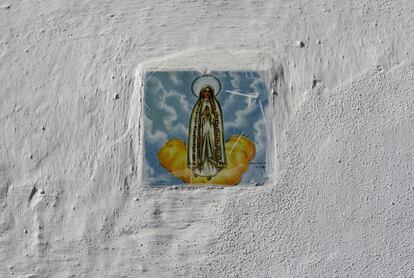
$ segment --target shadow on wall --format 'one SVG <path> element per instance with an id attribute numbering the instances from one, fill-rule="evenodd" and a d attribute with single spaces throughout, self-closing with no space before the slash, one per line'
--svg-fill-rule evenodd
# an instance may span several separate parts
<path id="1" fill-rule="evenodd" d="M 282 154 L 284 146 L 283 139 L 283 133 L 286 128 L 290 114 L 291 109 L 290 108 L 293 101 L 291 94 L 286 82 L 285 70 L 281 64 L 276 65 L 274 62 L 273 66 L 269 72 L 270 78 L 270 85 L 274 115 L 274 119 L 272 123 L 274 132 L 273 136 L 274 148 L 274 157 L 267 160 L 273 162 L 273 173 L 269 173 L 269 177 L 276 178 L 278 174 L 284 167 Z"/>

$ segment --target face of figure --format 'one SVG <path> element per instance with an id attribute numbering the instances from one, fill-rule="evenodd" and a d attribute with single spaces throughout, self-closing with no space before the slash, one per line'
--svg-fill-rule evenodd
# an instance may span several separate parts
<path id="1" fill-rule="evenodd" d="M 206 87 L 202 92 L 202 97 L 207 99 L 211 97 L 212 93 L 210 88 L 208 87 Z"/>

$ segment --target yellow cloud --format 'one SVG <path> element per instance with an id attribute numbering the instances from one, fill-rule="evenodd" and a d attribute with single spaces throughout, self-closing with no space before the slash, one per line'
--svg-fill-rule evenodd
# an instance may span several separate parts
<path id="1" fill-rule="evenodd" d="M 158 157 L 160 164 L 168 170 L 174 176 L 182 180 L 188 184 L 206 184 L 227 185 L 229 186 L 236 185 L 240 182 L 242 174 L 247 171 L 250 161 L 255 157 L 256 151 L 255 144 L 247 137 L 240 135 L 234 135 L 229 138 L 225 144 L 225 149 L 227 157 L 227 167 L 223 169 L 215 176 L 209 180 L 205 177 L 198 176 L 194 177 L 193 173 L 187 168 L 187 149 L 186 145 L 182 140 L 176 139 L 168 140 L 158 152 Z"/>

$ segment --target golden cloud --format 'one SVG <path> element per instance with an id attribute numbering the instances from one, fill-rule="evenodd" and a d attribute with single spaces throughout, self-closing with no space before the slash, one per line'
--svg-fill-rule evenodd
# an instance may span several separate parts
<path id="1" fill-rule="evenodd" d="M 242 174 L 248 170 L 249 162 L 255 157 L 256 151 L 255 145 L 248 137 L 240 135 L 234 135 L 229 138 L 225 144 L 225 149 L 227 157 L 227 167 L 223 169 L 215 176 L 209 180 L 205 177 L 197 176 L 196 178 L 187 166 L 187 146 L 182 140 L 176 139 L 168 140 L 158 152 L 158 157 L 160 164 L 170 172 L 174 176 L 182 180 L 188 184 L 204 184 L 227 185 L 229 186 L 236 185 L 240 182 Z"/>

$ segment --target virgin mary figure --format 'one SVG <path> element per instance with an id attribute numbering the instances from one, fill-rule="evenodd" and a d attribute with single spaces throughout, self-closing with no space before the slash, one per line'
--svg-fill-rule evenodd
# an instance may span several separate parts
<path id="1" fill-rule="evenodd" d="M 193 93 L 198 99 L 192 111 L 189 125 L 187 157 L 188 167 L 196 176 L 203 176 L 209 179 L 217 175 L 219 171 L 227 166 L 224 141 L 224 136 L 223 119 L 221 107 L 215 96 L 220 92 L 221 86 L 219 81 L 216 77 L 209 75 L 202 75 L 193 81 L 192 88 Z"/>

